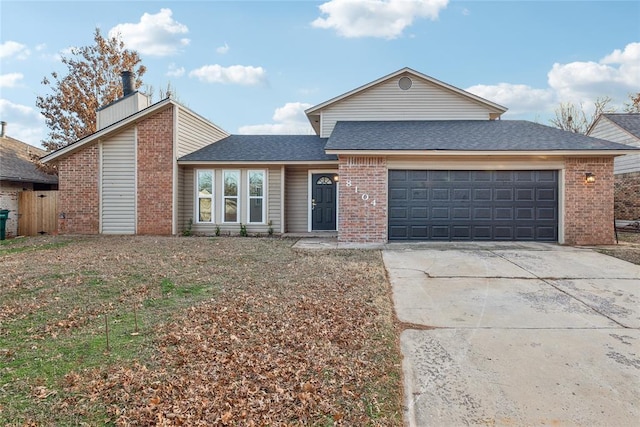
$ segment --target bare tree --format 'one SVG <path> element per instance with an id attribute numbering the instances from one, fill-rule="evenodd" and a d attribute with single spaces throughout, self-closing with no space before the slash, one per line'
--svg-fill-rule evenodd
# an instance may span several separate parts
<path id="1" fill-rule="evenodd" d="M 594 110 L 592 114 L 588 115 L 585 111 L 582 103 L 578 105 L 569 102 L 561 103 L 555 111 L 555 118 L 550 119 L 550 123 L 557 128 L 569 131 L 576 133 L 585 134 L 601 113 L 608 113 L 615 112 L 615 108 L 609 106 L 612 100 L 609 96 L 597 98 L 594 102 Z"/>
<path id="2" fill-rule="evenodd" d="M 640 113 L 640 92 L 636 93 L 630 93 L 628 96 L 630 102 L 624 104 L 624 111 L 628 113 Z"/>
<path id="3" fill-rule="evenodd" d="M 123 96 L 120 73 L 125 70 L 132 71 L 136 77 L 134 87 L 138 89 L 142 85 L 141 77 L 146 71 L 137 52 L 125 48 L 124 43 L 119 37 L 104 38 L 96 27 L 93 45 L 76 48 L 71 48 L 71 56 L 62 56 L 61 61 L 67 68 L 68 74 L 62 77 L 56 72 L 51 73 L 52 80 L 45 76 L 41 84 L 51 87 L 52 94 L 37 97 L 36 104 L 40 109 L 49 130 L 48 137 L 41 144 L 50 151 L 63 147 L 96 131 L 96 109 Z"/>

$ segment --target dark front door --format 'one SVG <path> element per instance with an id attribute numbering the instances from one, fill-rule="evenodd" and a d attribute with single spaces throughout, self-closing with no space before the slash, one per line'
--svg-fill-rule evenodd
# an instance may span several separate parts
<path id="1" fill-rule="evenodd" d="M 336 189 L 335 174 L 312 174 L 312 198 L 311 202 L 312 218 L 312 230 L 336 230 Z"/>

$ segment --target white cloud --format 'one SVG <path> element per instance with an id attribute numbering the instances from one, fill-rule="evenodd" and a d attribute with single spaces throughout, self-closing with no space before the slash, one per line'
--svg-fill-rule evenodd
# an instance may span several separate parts
<path id="1" fill-rule="evenodd" d="M 41 43 L 41 44 L 36 45 L 35 50 L 38 51 L 42 51 L 46 49 L 47 45 L 45 43 Z"/>
<path id="2" fill-rule="evenodd" d="M 22 73 L 11 73 L 7 74 L 4 74 L 0 75 L 0 88 L 6 87 L 7 88 L 16 87 L 19 81 L 23 79 L 23 77 L 24 77 Z"/>
<path id="3" fill-rule="evenodd" d="M 5 58 L 14 57 L 20 60 L 24 60 L 30 55 L 30 51 L 26 45 L 13 41 L 6 41 L 0 45 L 0 58 L 4 59 Z"/>
<path id="4" fill-rule="evenodd" d="M 230 49 L 230 48 L 226 42 L 225 43 L 224 45 L 217 48 L 216 51 L 219 54 L 227 54 Z"/>
<path id="5" fill-rule="evenodd" d="M 554 92 L 550 89 L 537 89 L 526 85 L 505 83 L 500 83 L 496 85 L 477 85 L 467 88 L 466 91 L 509 108 L 509 114 L 517 114 L 535 111 L 542 111 L 553 107 L 556 100 Z"/>
<path id="6" fill-rule="evenodd" d="M 238 131 L 239 134 L 313 134 L 313 130 L 304 112 L 304 111 L 312 106 L 311 104 L 296 102 L 291 103 L 287 103 L 283 106 L 276 109 L 273 116 L 274 123 L 253 125 L 248 125 L 240 127 Z"/>
<path id="7" fill-rule="evenodd" d="M 181 37 L 189 31 L 187 26 L 178 22 L 173 19 L 171 10 L 167 8 L 162 8 L 159 13 L 155 14 L 144 13 L 138 23 L 128 23 L 118 24 L 109 31 L 109 37 L 120 35 L 128 48 L 136 50 L 142 54 L 154 56 L 167 56 L 176 54 L 184 47 L 188 45 L 191 40 Z"/>
<path id="8" fill-rule="evenodd" d="M 564 101 L 590 103 L 598 97 L 609 96 L 615 99 L 625 99 L 628 92 L 636 92 L 640 86 L 640 43 L 635 42 L 627 45 L 622 51 L 618 49 L 607 55 L 599 61 L 573 62 L 566 64 L 555 63 L 548 74 L 548 82 L 550 87 L 556 91 L 560 100 Z"/>
<path id="9" fill-rule="evenodd" d="M 411 26 L 414 20 L 418 18 L 437 19 L 440 11 L 447 7 L 448 0 L 331 0 L 319 6 L 321 13 L 327 17 L 319 17 L 310 24 L 316 28 L 329 29 L 334 29 L 340 36 L 348 38 L 365 37 L 374 37 L 392 39 L 401 36 L 405 28 Z"/>
<path id="10" fill-rule="evenodd" d="M 35 110 L 31 107 L 24 105 L 14 103 L 6 99 L 0 98 L 0 116 L 7 124 L 6 132 L 8 136 L 41 148 L 41 142 L 45 137 L 47 130 L 43 117 Z"/>
<path id="11" fill-rule="evenodd" d="M 183 67 L 177 67 L 175 63 L 171 63 L 168 67 L 168 71 L 167 71 L 166 75 L 170 77 L 180 77 L 184 75 L 185 73 L 185 68 Z"/>
<path id="12" fill-rule="evenodd" d="M 547 75 L 548 86 L 544 88 L 536 88 L 522 84 L 500 83 L 493 85 L 475 85 L 465 90 L 509 108 L 507 115 L 541 113 L 552 114 L 561 102 L 569 102 L 582 105 L 587 113 L 591 110 L 596 99 L 607 96 L 613 99 L 611 106 L 620 108 L 628 99 L 628 94 L 637 92 L 640 87 L 640 43 L 629 43 L 623 50 L 617 49 L 597 61 L 578 61 L 564 64 L 554 63 Z"/>
<path id="13" fill-rule="evenodd" d="M 258 85 L 266 82 L 266 71 L 261 67 L 235 65 L 228 67 L 224 67 L 215 63 L 215 65 L 206 65 L 194 70 L 189 73 L 189 76 L 197 78 L 201 81 L 209 83 L 237 84 L 244 85 Z"/>

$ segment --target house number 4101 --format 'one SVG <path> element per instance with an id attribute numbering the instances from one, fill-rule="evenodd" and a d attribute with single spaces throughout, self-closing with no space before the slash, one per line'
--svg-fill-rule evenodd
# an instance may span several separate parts
<path id="1" fill-rule="evenodd" d="M 374 199 L 369 200 L 371 199 L 367 193 L 363 193 L 358 191 L 358 186 L 354 186 L 351 180 L 346 180 L 346 184 L 345 182 L 346 187 L 349 187 L 353 188 L 355 193 L 361 195 L 361 199 L 366 202 L 370 204 L 372 206 L 376 206 L 376 200 Z"/>

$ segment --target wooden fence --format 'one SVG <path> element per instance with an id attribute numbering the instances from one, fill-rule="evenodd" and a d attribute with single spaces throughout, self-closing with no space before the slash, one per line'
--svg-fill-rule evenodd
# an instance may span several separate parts
<path id="1" fill-rule="evenodd" d="M 58 191 L 23 191 L 19 193 L 18 208 L 18 235 L 29 236 L 33 236 L 45 234 L 52 234 L 57 232 L 58 222 Z"/>

